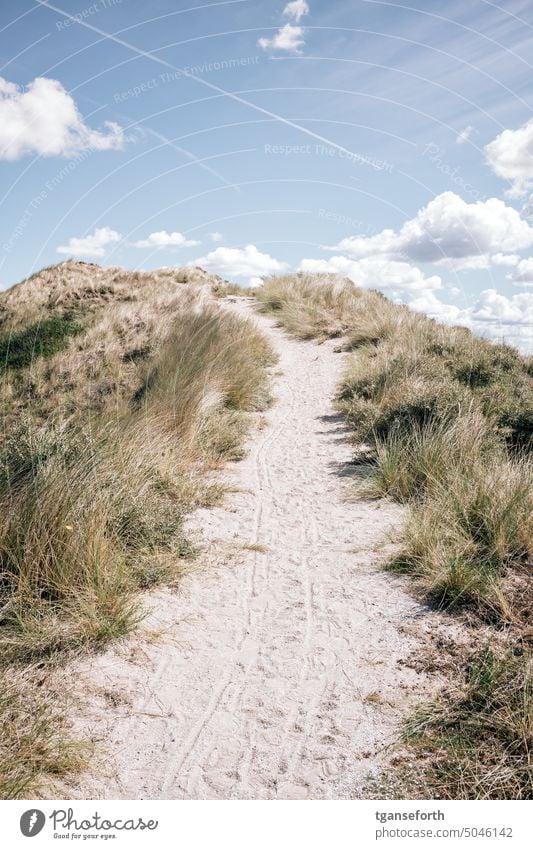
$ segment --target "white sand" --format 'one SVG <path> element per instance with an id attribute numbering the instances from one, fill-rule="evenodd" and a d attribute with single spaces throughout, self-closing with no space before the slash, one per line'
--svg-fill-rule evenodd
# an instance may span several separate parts
<path id="1" fill-rule="evenodd" d="M 275 405 L 266 413 L 267 426 L 252 432 L 245 460 L 226 467 L 220 477 L 236 490 L 227 495 L 223 508 L 196 511 L 189 526 L 207 541 L 197 569 L 182 580 L 179 593 L 161 590 L 147 596 L 153 611 L 139 634 L 102 655 L 82 662 L 78 668 L 87 708 L 77 720 L 87 736 L 100 742 L 105 756 L 72 792 L 76 798 L 158 798 L 273 799 L 358 797 L 369 773 L 376 775 L 389 756 L 405 709 L 428 689 L 428 679 L 403 663 L 439 620 L 422 608 L 406 592 L 407 584 L 378 568 L 388 552 L 386 533 L 401 524 L 401 509 L 384 501 L 349 503 L 343 498 L 350 486 L 352 448 L 348 445 L 346 427 L 333 410 L 332 400 L 345 360 L 329 343 L 321 346 L 289 340 L 268 318 L 256 319 L 279 353 L 282 374 L 274 377 Z M 242 298 L 227 307 L 248 314 L 252 305 Z M 264 545 L 265 551 L 245 550 L 243 545 Z"/>

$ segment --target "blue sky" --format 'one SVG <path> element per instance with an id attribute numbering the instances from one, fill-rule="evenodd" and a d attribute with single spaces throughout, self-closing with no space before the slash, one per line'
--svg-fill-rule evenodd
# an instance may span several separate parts
<path id="1" fill-rule="evenodd" d="M 164 265 L 197 264 L 245 284 L 288 270 L 337 271 L 429 314 L 533 351 L 533 5 L 527 0 L 461 3 L 414 0 L 405 4 L 375 0 L 229 0 L 209 3 L 201 0 L 94 0 L 22 1 L 2 6 L 0 25 L 0 155 L 2 222 L 0 246 L 0 286 L 7 287 L 41 268 L 70 257 L 145 270 Z"/>

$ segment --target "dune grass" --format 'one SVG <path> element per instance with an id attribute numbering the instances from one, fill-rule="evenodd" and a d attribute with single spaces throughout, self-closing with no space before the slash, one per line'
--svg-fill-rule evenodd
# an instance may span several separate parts
<path id="1" fill-rule="evenodd" d="M 257 288 L 255 294 L 264 312 L 275 314 L 283 326 L 296 338 L 322 340 L 346 335 L 351 329 L 354 333 L 353 320 L 356 311 L 363 312 L 367 321 L 371 322 L 376 340 L 386 333 L 388 303 L 378 292 L 364 292 L 333 275 L 318 275 L 321 284 L 317 287 L 317 275 L 282 276 L 270 278 L 265 285 Z"/>
<path id="2" fill-rule="evenodd" d="M 35 354 L 3 375 L 3 392 L 10 401 L 3 418 L 4 439 L 0 451 L 0 673 L 6 682 L 4 698 L 0 700 L 0 724 L 9 731 L 0 737 L 0 791 L 7 799 L 34 792 L 54 774 L 66 773 L 82 761 L 74 742 L 70 743 L 62 712 L 50 696 L 50 683 L 64 660 L 82 649 L 96 649 L 132 630 L 142 617 L 139 592 L 158 583 L 177 581 L 194 551 L 183 530 L 184 515 L 196 506 L 214 503 L 221 491 L 205 482 L 205 472 L 241 454 L 250 411 L 262 409 L 269 403 L 267 368 L 274 360 L 267 342 L 251 323 L 219 309 L 206 287 L 165 279 L 162 289 L 144 276 L 145 293 L 131 284 L 130 301 L 122 280 L 118 305 L 98 273 L 98 286 L 90 285 L 83 267 L 77 319 L 83 329 L 54 351 L 20 347 Z M 36 287 L 37 312 L 30 285 L 25 301 L 17 292 L 24 318 L 41 328 L 60 321 L 64 305 L 42 299 L 42 286 Z M 18 337 L 25 339 L 26 330 L 14 305 L 14 293 L 5 296 Z M 61 273 L 72 275 L 72 267 L 45 272 L 54 293 Z M 36 689 L 34 672 L 45 664 L 47 681 Z M 31 692 L 33 722 L 27 723 L 26 691 Z M 87 392 L 88 377 L 94 391 Z"/>
<path id="3" fill-rule="evenodd" d="M 438 702 L 423 706 L 406 723 L 405 738 L 431 765 L 419 774 L 424 783 L 417 788 L 420 795 L 445 798 L 532 800 L 533 796 L 532 750 L 533 746 L 533 668 L 531 656 L 509 652 L 500 657 L 490 648 L 485 648 L 471 657 L 463 673 L 465 681 L 446 691 Z"/>
<path id="4" fill-rule="evenodd" d="M 344 280 L 326 275 L 299 275 L 269 280 L 257 294 L 261 309 L 276 316 L 280 324 L 298 338 L 340 338 L 340 348 L 352 352 L 338 395 L 338 405 L 353 428 L 355 445 L 362 445 L 361 460 L 370 463 L 372 474 L 360 487 L 361 496 L 387 496 L 407 505 L 407 519 L 400 551 L 387 565 L 414 578 L 417 591 L 427 603 L 450 612 L 467 609 L 503 634 L 528 633 L 532 622 L 533 584 L 533 363 L 510 346 L 479 339 L 463 327 L 446 327 Z M 428 784 L 453 797 L 533 798 L 533 763 L 531 759 L 531 656 L 526 639 L 520 661 L 487 655 L 482 664 L 483 675 L 468 679 L 467 687 L 428 709 L 424 734 L 418 734 L 418 748 L 429 753 Z M 456 743 L 450 747 L 450 728 L 457 728 Z M 475 657 L 467 662 L 468 668 L 477 669 Z M 477 709 L 483 680 L 483 704 Z M 492 710 L 499 710 L 498 722 L 493 721 Z M 507 745 L 510 757 L 501 756 Z"/>
<path id="5" fill-rule="evenodd" d="M 353 351 L 339 391 L 338 403 L 353 428 L 355 439 L 372 447 L 373 478 L 363 486 L 371 495 L 387 495 L 409 505 L 412 517 L 407 526 L 404 549 L 394 565 L 416 573 L 422 591 L 445 607 L 473 601 L 471 571 L 499 576 L 529 560 L 533 554 L 532 534 L 533 478 L 531 429 L 533 422 L 533 381 L 530 362 L 510 347 L 476 338 L 467 329 L 446 327 L 385 300 L 381 295 L 356 288 L 350 281 L 321 276 L 302 275 L 271 280 L 257 293 L 262 309 L 275 314 L 283 326 L 300 338 L 342 336 L 343 347 Z M 460 582 L 456 592 L 434 592 L 449 569 L 453 572 L 453 583 Z M 492 598 L 492 582 L 480 581 L 478 600 L 483 607 L 483 586 Z M 460 564 L 466 561 L 464 594 L 461 590 Z"/>
<path id="6" fill-rule="evenodd" d="M 65 682 L 59 679 L 54 682 L 51 674 L 34 666 L 27 666 L 20 669 L 4 669 L 0 673 L 0 799 L 30 798 L 47 790 L 53 782 L 80 772 L 84 768 L 89 752 L 88 747 L 75 740 L 70 731 L 67 716 L 68 707 Z"/>
<path id="7" fill-rule="evenodd" d="M 66 346 L 70 337 L 77 335 L 82 329 L 80 325 L 66 317 L 55 316 L 33 324 L 17 332 L 0 337 L 0 369 L 18 369 L 29 366 L 36 360 L 42 357 L 49 358 Z"/>

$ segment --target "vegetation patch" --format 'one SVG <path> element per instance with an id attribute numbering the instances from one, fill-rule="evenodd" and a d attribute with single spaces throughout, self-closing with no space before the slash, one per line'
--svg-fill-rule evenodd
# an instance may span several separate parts
<path id="1" fill-rule="evenodd" d="M 190 270 L 184 276 L 164 274 L 159 288 L 156 275 L 131 276 L 129 298 L 125 296 L 127 273 L 109 269 L 109 287 L 99 268 L 82 264 L 78 289 L 75 264 L 56 268 L 56 277 L 68 272 L 72 290 L 58 285 L 52 268 L 44 271 L 48 291 L 29 279 L 27 292 L 8 290 L 0 301 L 20 330 L 11 336 L 4 353 L 11 365 L 2 385 L 5 400 L 4 437 L 0 451 L 0 672 L 4 684 L 0 713 L 0 793 L 6 798 L 29 796 L 81 765 L 84 756 L 70 738 L 64 712 L 51 696 L 50 683 L 65 660 L 84 649 L 98 649 L 130 632 L 143 616 L 140 591 L 162 582 L 177 583 L 195 552 L 183 529 L 183 519 L 195 506 L 211 504 L 221 496 L 220 489 L 206 483 L 205 473 L 241 453 L 250 413 L 269 404 L 269 366 L 275 361 L 268 344 L 253 324 L 219 308 L 206 286 L 192 284 Z M 93 317 L 84 332 L 53 313 L 52 294 L 60 300 L 78 295 L 82 312 L 89 299 Z M 11 373 L 32 363 L 31 377 Z"/>
<path id="2" fill-rule="evenodd" d="M 29 667 L 23 670 L 4 670 L 0 674 L 0 799 L 29 798 L 46 791 L 51 782 L 78 772 L 84 767 L 88 753 L 87 748 L 75 741 L 70 734 L 66 717 L 65 690 L 57 683 L 53 685 L 48 674 L 34 667 Z"/>
<path id="3" fill-rule="evenodd" d="M 34 323 L 22 329 L 0 337 L 0 370 L 27 368 L 37 359 L 42 358 L 49 358 L 66 347 L 70 339 L 82 331 L 81 325 L 73 320 L 64 317 L 54 316 Z"/>
<path id="4" fill-rule="evenodd" d="M 498 799 L 531 800 L 533 796 L 533 667 L 531 657 L 521 653 L 517 656 L 511 653 L 498 657 L 489 647 L 469 658 L 464 671 L 465 681 L 457 687 L 446 691 L 438 702 L 423 707 L 408 720 L 404 738 L 413 745 L 427 767 L 418 778 L 418 789 L 423 797 L 457 799 Z"/>

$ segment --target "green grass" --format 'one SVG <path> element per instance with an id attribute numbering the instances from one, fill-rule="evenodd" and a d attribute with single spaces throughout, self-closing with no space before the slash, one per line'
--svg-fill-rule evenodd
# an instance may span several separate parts
<path id="1" fill-rule="evenodd" d="M 98 643 L 128 632 L 137 620 L 136 591 L 160 580 L 179 574 L 179 560 L 193 551 L 182 531 L 183 516 L 192 508 L 211 499 L 215 490 L 202 484 L 201 470 L 236 454 L 244 434 L 244 413 L 269 403 L 266 366 L 273 358 L 265 341 L 249 323 L 209 307 L 183 312 L 150 362 L 138 366 L 145 371 L 143 392 L 129 405 L 120 407 L 115 414 L 97 417 L 89 427 L 72 421 L 37 427 L 28 419 L 8 434 L 0 455 L 0 598 L 3 602 L 0 618 L 4 656 L 26 659 L 89 642 Z"/>
<path id="2" fill-rule="evenodd" d="M 501 459 L 496 455 L 481 462 L 477 460 L 469 466 L 452 466 L 440 480 L 432 483 L 427 500 L 421 507 L 412 509 L 406 524 L 403 548 L 390 564 L 391 568 L 410 573 L 416 578 L 425 597 L 439 608 L 449 609 L 469 605 L 490 621 L 519 623 L 526 612 L 523 607 L 515 608 L 507 594 L 505 578 L 523 564 L 526 568 L 533 555 L 533 490 L 531 486 L 533 472 L 530 460 Z M 522 579 L 522 592 L 533 600 L 531 580 Z"/>
<path id="3" fill-rule="evenodd" d="M 464 683 L 446 691 L 439 700 L 418 710 L 407 722 L 404 738 L 413 745 L 427 767 L 418 771 L 419 792 L 424 797 L 458 799 L 494 799 L 529 800 L 533 799 L 533 668 L 531 658 L 521 653 L 498 656 L 488 647 L 468 659 Z"/>
<path id="4" fill-rule="evenodd" d="M 68 346 L 70 339 L 82 331 L 80 324 L 65 317 L 54 316 L 34 323 L 11 333 L 4 333 L 0 338 L 0 370 L 17 370 L 31 366 L 34 361 L 41 358 L 50 358 Z"/>

